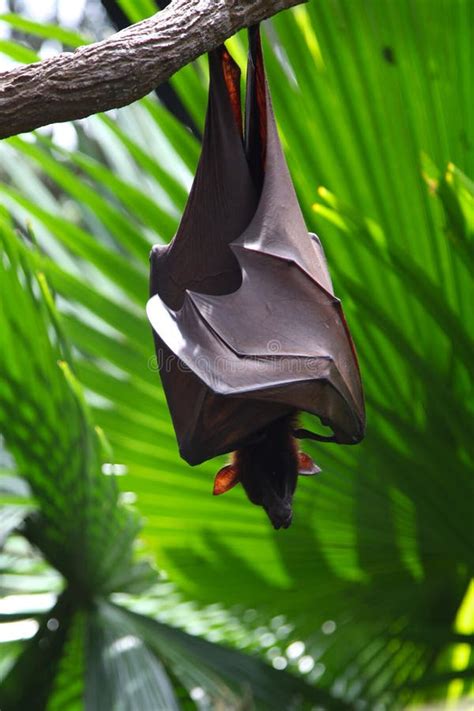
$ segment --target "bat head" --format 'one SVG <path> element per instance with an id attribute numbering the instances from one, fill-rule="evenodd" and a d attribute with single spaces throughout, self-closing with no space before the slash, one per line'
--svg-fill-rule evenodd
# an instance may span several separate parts
<path id="1" fill-rule="evenodd" d="M 308 455 L 298 451 L 292 432 L 293 417 L 286 416 L 273 422 L 255 437 L 252 442 L 241 448 L 235 453 L 233 463 L 220 470 L 216 476 L 214 494 L 222 494 L 240 482 L 244 488 L 248 497 L 251 502 L 264 508 L 275 529 L 288 528 L 292 521 L 292 502 L 297 482 L 298 474 L 311 475 L 320 471 Z"/>

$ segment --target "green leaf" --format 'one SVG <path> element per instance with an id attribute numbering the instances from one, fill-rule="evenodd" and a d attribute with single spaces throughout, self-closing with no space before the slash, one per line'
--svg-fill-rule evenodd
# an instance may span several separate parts
<path id="1" fill-rule="evenodd" d="M 88 44 L 89 40 L 77 33 L 50 23 L 39 23 L 28 19 L 20 15 L 13 13 L 0 13 L 0 22 L 4 22 L 8 24 L 12 27 L 24 33 L 56 40 L 67 46 L 74 47 L 78 47 L 82 45 Z"/>
<path id="2" fill-rule="evenodd" d="M 66 594 L 62 595 L 49 615 L 45 617 L 36 635 L 28 643 L 3 682 L 0 691 L 0 699 L 1 707 L 7 711 L 15 711 L 21 708 L 29 708 L 33 711 L 41 711 L 46 708 L 48 700 L 61 660 L 62 653 L 73 622 L 74 606 L 70 595 Z"/>
<path id="3" fill-rule="evenodd" d="M 135 680 L 134 688 L 149 688 L 148 702 L 144 695 L 142 702 L 142 708 L 172 709 L 177 707 L 172 701 L 170 688 L 166 683 L 165 669 L 154 667 L 151 655 L 157 655 L 173 675 L 178 678 L 192 696 L 198 691 L 204 694 L 203 703 L 211 709 L 223 704 L 227 708 L 235 708 L 247 697 L 260 709 L 273 709 L 275 702 L 275 688 L 278 688 L 279 705 L 283 708 L 302 709 L 319 702 L 329 709 L 349 708 L 326 693 L 313 689 L 291 675 L 273 670 L 262 662 L 230 649 L 204 641 L 138 614 L 126 611 L 117 606 L 102 604 L 98 609 L 89 629 L 89 661 L 95 676 L 90 678 L 87 692 L 91 708 L 117 708 L 117 695 L 120 691 L 115 684 L 110 684 L 112 677 Z M 102 647 L 101 660 L 96 664 L 94 658 L 98 647 Z M 126 694 L 126 685 L 119 698 L 122 700 Z M 103 658 L 109 661 L 104 666 Z"/>
<path id="4" fill-rule="evenodd" d="M 25 477 L 39 507 L 25 522 L 24 533 L 81 594 L 86 596 L 105 590 L 132 589 L 155 580 L 152 571 L 144 564 L 134 562 L 133 543 L 139 527 L 137 517 L 118 504 L 118 493 L 113 479 L 104 477 L 101 471 L 102 448 L 80 385 L 75 376 L 69 347 L 62 331 L 61 320 L 43 274 L 34 275 L 28 263 L 26 250 L 5 225 L 0 236 L 4 251 L 1 283 L 2 317 L 1 340 L 3 356 L 1 367 L 3 389 L 0 405 L 0 425 L 9 450 L 15 457 L 19 472 Z M 58 433 L 57 422 L 66 423 Z M 31 361 L 31 351 L 36 357 Z"/>
<path id="5" fill-rule="evenodd" d="M 472 278 L 474 274 L 474 184 L 460 170 L 450 163 L 442 179 L 436 185 L 436 190 L 445 211 L 447 222 L 447 235 L 454 247 L 459 253 Z"/>
<path id="6" fill-rule="evenodd" d="M 129 18 L 132 24 L 138 22 L 156 13 L 157 8 L 153 1 L 154 0 L 118 0 L 118 4 Z"/>
<path id="7" fill-rule="evenodd" d="M 142 639 L 136 635 L 133 626 L 125 622 L 118 611 L 115 615 L 104 603 L 88 616 L 86 651 L 87 666 L 86 671 L 85 704 L 90 711 L 98 711 L 106 708 L 112 711 L 130 707 L 175 711 L 179 709 L 171 682 L 159 659 L 149 650 Z"/>
<path id="8" fill-rule="evenodd" d="M 18 62 L 27 64 L 39 61 L 39 58 L 36 52 L 18 42 L 0 38 L 0 53 L 5 55 Z"/>

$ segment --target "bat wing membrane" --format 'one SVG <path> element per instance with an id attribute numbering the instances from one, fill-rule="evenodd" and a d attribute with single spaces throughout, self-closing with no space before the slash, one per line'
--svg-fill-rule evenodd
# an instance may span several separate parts
<path id="1" fill-rule="evenodd" d="M 278 137 L 259 46 L 252 44 L 253 61 L 249 64 L 250 86 L 259 100 L 252 104 L 258 117 L 258 130 L 252 142 L 256 151 L 265 151 L 264 171 L 256 178 L 252 165 L 258 165 L 255 154 L 252 162 L 245 153 L 238 124 L 239 103 L 237 70 L 224 49 L 211 54 L 211 90 L 203 152 L 193 188 L 178 233 L 170 246 L 151 252 L 151 296 L 146 310 L 155 334 L 156 347 L 167 357 L 167 367 L 160 370 L 182 455 L 192 465 L 232 450 L 270 422 L 295 409 L 313 413 L 332 426 L 338 441 L 352 443 L 362 438 L 364 429 L 364 406 L 357 360 L 339 301 L 335 296 L 321 245 L 317 236 L 308 234 Z"/>
<path id="2" fill-rule="evenodd" d="M 359 393 L 350 389 L 358 382 L 356 368 L 337 299 L 326 292 L 303 271 L 281 259 L 236 248 L 236 254 L 242 266 L 243 278 L 241 287 L 234 293 L 222 296 L 205 295 L 188 292 L 181 310 L 174 312 L 156 295 L 148 302 L 147 311 L 151 324 L 172 352 L 188 368 L 216 395 L 278 403 L 290 409 L 301 409 L 317 415 L 331 424 L 340 441 L 354 441 L 361 429 L 358 401 Z M 249 412 L 248 431 L 255 431 L 255 423 Z M 254 326 L 249 329 L 249 308 Z"/>

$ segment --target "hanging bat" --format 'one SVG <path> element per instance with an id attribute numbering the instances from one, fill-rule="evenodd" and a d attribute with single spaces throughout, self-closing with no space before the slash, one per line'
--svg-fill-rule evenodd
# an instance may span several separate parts
<path id="1" fill-rule="evenodd" d="M 217 473 L 213 494 L 222 494 L 240 481 L 252 503 L 263 506 L 275 528 L 289 527 L 292 517 L 292 501 L 298 474 L 309 475 L 320 471 L 307 454 L 300 452 L 296 440 L 306 438 L 353 444 L 363 439 L 365 423 L 363 393 L 355 351 L 339 300 L 334 295 L 322 246 L 316 235 L 307 232 L 278 137 L 263 62 L 258 27 L 249 32 L 249 53 L 244 131 L 240 99 L 240 71 L 223 45 L 209 54 L 210 88 L 202 151 L 192 189 L 176 235 L 168 246 L 155 246 L 151 253 L 150 299 L 146 310 L 152 326 L 161 376 L 182 457 L 192 466 L 224 453 L 234 452 L 232 462 Z M 301 411 L 313 413 L 334 433 L 328 438 L 297 428 L 297 414 Z"/>

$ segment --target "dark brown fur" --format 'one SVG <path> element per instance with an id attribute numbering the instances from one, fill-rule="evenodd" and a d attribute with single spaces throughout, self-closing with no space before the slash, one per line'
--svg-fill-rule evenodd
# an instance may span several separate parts
<path id="1" fill-rule="evenodd" d="M 298 450 L 292 433 L 295 425 L 295 415 L 291 414 L 274 421 L 259 434 L 256 441 L 243 447 L 235 452 L 233 463 L 237 470 L 240 481 L 245 490 L 250 501 L 257 505 L 261 505 L 266 511 L 275 529 L 288 528 L 292 520 L 292 501 L 296 486 L 298 474 Z"/>

